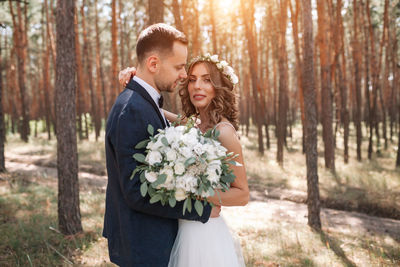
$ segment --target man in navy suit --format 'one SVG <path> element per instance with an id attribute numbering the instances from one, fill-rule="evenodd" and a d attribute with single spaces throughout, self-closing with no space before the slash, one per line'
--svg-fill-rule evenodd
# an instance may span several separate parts
<path id="1" fill-rule="evenodd" d="M 173 92 L 178 82 L 187 77 L 185 69 L 187 57 L 187 41 L 184 34 L 172 27 L 165 24 L 155 24 L 145 29 L 139 36 L 136 49 L 138 64 L 136 75 L 127 85 L 124 91 L 119 95 L 110 112 L 107 123 L 105 141 L 108 178 L 103 236 L 108 239 L 108 244 L 110 260 L 114 263 L 121 266 L 151 266 L 160 267 L 168 265 L 170 253 L 177 233 L 178 225 L 177 219 L 183 219 L 200 221 L 204 223 L 208 221 L 209 217 L 218 217 L 220 209 L 206 206 L 202 216 L 198 216 L 194 211 L 182 215 L 183 202 L 178 202 L 174 208 L 163 206 L 159 202 L 150 204 L 148 195 L 144 199 L 140 193 L 140 181 L 138 173 L 132 180 L 130 177 L 137 164 L 131 155 L 145 150 L 135 150 L 135 145 L 141 141 L 148 138 L 147 127 L 150 123 L 156 129 L 165 128 L 168 124 L 159 105 L 160 91 Z"/>

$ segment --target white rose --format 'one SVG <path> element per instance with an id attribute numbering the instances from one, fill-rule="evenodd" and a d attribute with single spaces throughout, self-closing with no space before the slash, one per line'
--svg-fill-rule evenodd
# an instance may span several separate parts
<path id="1" fill-rule="evenodd" d="M 220 69 L 224 67 L 219 63 L 216 64 L 216 65 L 218 69 Z"/>
<path id="2" fill-rule="evenodd" d="M 175 164 L 174 169 L 175 170 L 175 174 L 180 175 L 182 175 L 185 171 L 185 165 L 181 162 L 179 162 Z"/>
<path id="3" fill-rule="evenodd" d="M 231 78 L 231 80 L 233 84 L 237 84 L 238 82 L 238 77 L 236 75 L 232 75 Z"/>
<path id="4" fill-rule="evenodd" d="M 173 183 L 174 181 L 174 176 L 173 171 L 171 167 L 167 166 L 168 167 L 164 167 L 161 171 L 160 174 L 165 174 L 167 176 L 166 180 L 163 185 L 165 186 L 162 186 L 170 190 L 173 189 L 174 185 Z"/>
<path id="5" fill-rule="evenodd" d="M 214 62 L 214 63 L 220 61 L 218 59 L 218 55 L 214 55 L 210 57 L 211 61 Z"/>
<path id="6" fill-rule="evenodd" d="M 201 155 L 206 151 L 203 149 L 203 145 L 199 143 L 195 145 L 193 149 L 193 150 L 196 154 L 200 156 Z"/>
<path id="7" fill-rule="evenodd" d="M 151 151 L 146 157 L 146 161 L 151 165 L 153 165 L 157 163 L 161 163 L 162 157 L 161 153 L 157 151 Z"/>
<path id="8" fill-rule="evenodd" d="M 176 153 L 173 149 L 169 149 L 166 153 L 166 157 L 168 161 L 175 161 L 177 157 Z"/>
<path id="9" fill-rule="evenodd" d="M 220 62 L 221 66 L 224 67 L 228 66 L 228 63 L 224 60 Z"/>
<path id="10" fill-rule="evenodd" d="M 154 172 L 147 172 L 146 170 L 145 175 L 146 180 L 150 182 L 151 183 L 155 182 L 157 179 L 157 174 Z"/>
<path id="11" fill-rule="evenodd" d="M 184 190 L 180 188 L 178 188 L 175 192 L 175 198 L 177 201 L 181 201 L 185 199 L 186 198 L 186 194 Z"/>
<path id="12" fill-rule="evenodd" d="M 192 150 L 188 147 L 181 147 L 180 146 L 179 151 L 183 156 L 183 157 L 187 159 L 193 156 L 193 154 Z"/>

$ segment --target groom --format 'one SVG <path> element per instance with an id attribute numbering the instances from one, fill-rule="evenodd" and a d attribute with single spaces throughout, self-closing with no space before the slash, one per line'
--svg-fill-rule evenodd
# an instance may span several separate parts
<path id="1" fill-rule="evenodd" d="M 163 206 L 159 202 L 150 204 L 148 195 L 143 198 L 140 193 L 140 182 L 139 175 L 130 180 L 131 173 L 137 167 L 137 162 L 132 158 L 133 154 L 145 151 L 133 149 L 136 144 L 149 137 L 146 129 L 150 123 L 156 131 L 168 125 L 160 106 L 160 91 L 173 92 L 178 82 L 187 77 L 185 69 L 187 57 L 187 40 L 184 34 L 172 27 L 165 24 L 156 24 L 148 27 L 139 35 L 136 48 L 138 63 L 136 75 L 127 85 L 125 89 L 117 98 L 111 110 L 107 121 L 105 142 L 108 179 L 103 236 L 108 239 L 108 244 L 110 260 L 114 263 L 121 266 L 149 266 L 160 267 L 168 265 L 170 253 L 178 230 L 178 219 L 196 220 L 205 223 L 211 217 L 219 216 L 219 209 L 211 210 L 211 206 L 206 206 L 202 216 L 198 216 L 195 211 L 182 215 L 183 202 L 178 202 L 174 208 Z"/>

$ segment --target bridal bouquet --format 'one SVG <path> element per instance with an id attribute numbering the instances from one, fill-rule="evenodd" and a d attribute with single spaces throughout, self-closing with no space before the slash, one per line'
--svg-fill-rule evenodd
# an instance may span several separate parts
<path id="1" fill-rule="evenodd" d="M 131 174 L 131 180 L 139 171 L 141 184 L 140 190 L 143 197 L 149 194 L 151 204 L 159 201 L 164 205 L 168 203 L 171 207 L 175 206 L 177 201 L 184 201 L 183 208 L 183 215 L 187 209 L 190 213 L 193 205 L 198 215 L 202 215 L 204 206 L 207 204 L 206 197 L 214 195 L 217 189 L 224 191 L 229 189 L 230 184 L 234 181 L 235 176 L 228 165 L 241 165 L 233 159 L 237 156 L 232 153 L 228 153 L 218 140 L 219 132 L 215 129 L 210 130 L 203 134 L 194 125 L 194 119 L 189 119 L 188 123 L 184 126 L 172 126 L 160 131 L 154 136 L 154 128 L 149 124 L 147 129 L 151 138 L 142 141 L 135 146 L 136 150 L 145 148 L 145 154 L 137 153 L 133 155 L 133 158 L 140 163 Z"/>

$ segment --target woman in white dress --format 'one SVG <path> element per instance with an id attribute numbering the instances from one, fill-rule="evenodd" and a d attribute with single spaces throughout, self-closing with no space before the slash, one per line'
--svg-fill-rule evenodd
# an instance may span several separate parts
<path id="1" fill-rule="evenodd" d="M 249 192 L 242 151 L 236 129 L 238 129 L 238 116 L 237 97 L 235 93 L 235 85 L 237 78 L 225 61 L 221 61 L 215 56 L 201 56 L 192 61 L 188 69 L 188 77 L 181 86 L 179 92 L 182 104 L 182 110 L 185 117 L 195 115 L 200 121 L 198 127 L 203 132 L 215 127 L 220 132 L 219 141 L 228 151 L 239 155 L 234 159 L 242 165 L 231 167 L 236 177 L 229 190 L 207 198 L 209 202 L 221 206 L 242 206 L 247 204 L 249 199 Z M 232 236 L 222 217 L 210 218 L 208 222 L 204 224 L 199 222 L 179 220 L 179 230 L 170 257 L 169 267 L 226 267 L 245 266 L 240 246 Z M 135 73 L 135 69 L 124 70 L 125 75 L 120 76 L 121 83 L 129 79 L 130 75 Z M 178 121 L 178 115 L 164 110 L 165 117 L 171 121 Z"/>

